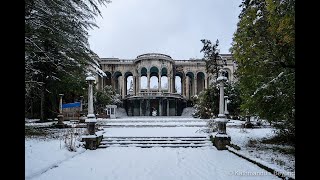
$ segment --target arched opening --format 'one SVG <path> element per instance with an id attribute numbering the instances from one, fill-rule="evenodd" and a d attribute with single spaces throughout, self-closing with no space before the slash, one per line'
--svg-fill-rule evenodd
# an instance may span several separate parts
<path id="1" fill-rule="evenodd" d="M 131 95 L 135 92 L 133 91 L 134 89 L 133 74 L 130 72 L 126 72 L 125 75 L 125 79 L 124 77 L 125 82 L 126 83 L 124 83 L 126 87 L 123 89 L 126 90 L 125 93 L 125 95 Z"/>
<path id="2" fill-rule="evenodd" d="M 114 87 L 115 91 L 117 94 L 121 94 L 121 83 L 119 79 L 120 76 L 122 76 L 122 73 L 118 71 L 116 72 L 115 72 L 113 76 L 114 78 Z"/>
<path id="3" fill-rule="evenodd" d="M 168 81 L 167 72 L 167 68 L 162 68 L 161 73 L 161 89 L 164 90 L 168 90 Z"/>
<path id="4" fill-rule="evenodd" d="M 105 72 L 106 76 L 104 78 L 104 86 L 108 85 L 112 85 L 111 78 L 112 80 L 112 74 L 109 72 L 107 71 Z"/>
<path id="5" fill-rule="evenodd" d="M 140 87 L 141 91 L 145 91 L 148 87 L 147 82 L 148 84 L 147 75 L 147 69 L 144 67 L 143 67 L 140 72 L 141 75 L 140 80 Z"/>
<path id="6" fill-rule="evenodd" d="M 158 77 L 156 76 L 152 76 L 150 79 L 150 89 L 158 89 Z"/>
<path id="7" fill-rule="evenodd" d="M 177 72 L 175 78 L 175 91 L 176 93 L 183 94 L 183 87 L 184 89 L 183 84 L 183 73 L 179 72 Z"/>
<path id="8" fill-rule="evenodd" d="M 187 85 L 186 90 L 186 94 L 187 98 L 189 98 L 194 95 L 194 74 L 192 72 L 188 72 L 186 75 L 186 87 Z"/>
<path id="9" fill-rule="evenodd" d="M 157 67 L 153 66 L 150 70 L 150 90 L 157 91 L 159 87 L 159 69 Z"/>
<path id="10" fill-rule="evenodd" d="M 224 75 L 229 81 L 230 77 L 230 71 L 231 73 L 230 69 L 226 68 L 224 68 L 225 72 L 224 71 Z"/>
<path id="11" fill-rule="evenodd" d="M 203 72 L 199 72 L 198 74 L 197 72 L 197 94 L 198 94 L 202 91 L 204 90 L 205 84 L 205 76 Z"/>

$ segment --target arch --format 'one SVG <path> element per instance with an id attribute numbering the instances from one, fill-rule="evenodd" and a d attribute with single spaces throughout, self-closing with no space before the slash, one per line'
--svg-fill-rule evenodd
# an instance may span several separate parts
<path id="1" fill-rule="evenodd" d="M 158 89 L 159 87 L 159 71 L 158 67 L 154 66 L 150 68 L 150 89 Z"/>
<path id="2" fill-rule="evenodd" d="M 104 85 L 112 85 L 112 81 L 110 80 L 112 80 L 112 76 L 111 72 L 107 71 L 105 73 L 106 75 L 104 79 Z"/>
<path id="3" fill-rule="evenodd" d="M 229 80 L 230 80 L 231 70 L 228 68 L 224 68 L 225 71 L 224 76 Z"/>
<path id="4" fill-rule="evenodd" d="M 183 94 L 184 90 L 183 81 L 184 74 L 181 72 L 176 72 L 175 77 L 175 91 L 176 93 Z"/>
<path id="5" fill-rule="evenodd" d="M 118 71 L 117 71 L 113 74 L 114 84 L 114 88 L 117 94 L 120 94 L 121 92 L 121 85 L 119 79 L 120 76 L 122 76 L 122 73 Z"/>
<path id="6" fill-rule="evenodd" d="M 161 77 L 160 75 L 161 79 L 161 89 L 166 90 L 168 90 L 168 71 L 166 67 L 163 67 L 161 70 Z"/>
<path id="7" fill-rule="evenodd" d="M 198 95 L 201 91 L 203 91 L 205 87 L 205 74 L 202 72 L 198 72 L 197 75 L 197 83 L 196 81 L 197 85 L 197 91 Z"/>
<path id="8" fill-rule="evenodd" d="M 142 67 L 140 71 L 140 75 L 143 76 L 147 76 L 147 69 L 148 68 Z"/>
<path id="9" fill-rule="evenodd" d="M 159 72 L 159 69 L 155 66 L 154 66 L 150 68 L 150 77 L 153 76 L 158 76 Z"/>
<path id="10" fill-rule="evenodd" d="M 161 76 L 167 76 L 168 71 L 166 67 L 163 67 L 161 71 Z"/>
<path id="11" fill-rule="evenodd" d="M 125 85 L 124 90 L 125 95 L 132 94 L 133 92 L 134 87 L 135 89 L 133 79 L 133 73 L 129 71 L 125 73 L 124 78 L 125 83 L 123 84 Z M 129 88 L 132 86 L 132 89 Z"/>
<path id="12" fill-rule="evenodd" d="M 194 73 L 192 72 L 187 72 L 186 75 L 186 94 L 187 98 L 189 98 L 194 95 Z"/>
<path id="13" fill-rule="evenodd" d="M 147 68 L 143 67 L 142 67 L 140 71 L 140 78 L 139 76 L 140 80 L 140 90 L 143 89 L 147 89 L 148 84 L 147 86 L 148 81 L 147 76 Z"/>

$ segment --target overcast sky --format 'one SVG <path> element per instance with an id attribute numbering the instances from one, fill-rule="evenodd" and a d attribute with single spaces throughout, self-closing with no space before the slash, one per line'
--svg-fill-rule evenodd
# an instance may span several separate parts
<path id="1" fill-rule="evenodd" d="M 240 6 L 241 0 L 140 0 L 112 0 L 112 3 L 108 4 L 107 7 L 102 6 L 101 9 L 103 18 L 99 17 L 96 18 L 96 24 L 100 27 L 89 31 L 89 43 L 92 50 L 97 53 L 99 57 L 114 57 L 128 59 L 135 59 L 139 54 L 150 53 L 161 53 L 170 55 L 174 59 L 179 59 L 202 58 L 203 54 L 200 51 L 202 47 L 201 39 L 208 39 L 214 42 L 219 39 L 219 48 L 221 54 L 230 53 L 229 50 L 238 20 L 238 16 L 241 10 Z"/>

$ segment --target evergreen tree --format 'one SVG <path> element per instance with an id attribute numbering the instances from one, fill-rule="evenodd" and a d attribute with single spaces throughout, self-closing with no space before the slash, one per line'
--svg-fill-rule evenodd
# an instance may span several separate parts
<path id="1" fill-rule="evenodd" d="M 219 55 L 219 50 L 218 48 L 219 42 L 217 39 L 215 44 L 212 44 L 210 40 L 204 39 L 202 39 L 201 42 L 203 43 L 203 47 L 200 52 L 203 52 L 204 54 L 203 60 L 206 62 L 206 72 L 216 77 L 218 77 L 218 73 L 219 69 L 223 67 L 226 63 L 227 62 L 222 61 L 221 57 Z"/>
<path id="2" fill-rule="evenodd" d="M 279 1 L 269 0 L 244 0 L 241 5 L 242 11 L 239 16 L 240 20 L 237 25 L 237 29 L 234 35 L 233 44 L 231 50 L 238 65 L 238 69 L 236 74 L 239 79 L 242 99 L 243 101 L 241 107 L 242 112 L 247 115 L 257 115 L 271 122 L 277 124 L 279 135 L 283 135 L 287 138 L 286 140 L 294 143 L 295 135 L 295 41 L 295 0 L 283 0 Z"/>
<path id="3" fill-rule="evenodd" d="M 55 93 L 60 85 L 65 90 L 69 87 L 76 88 L 81 92 L 83 82 L 81 86 L 70 86 L 84 81 L 78 81 L 79 77 L 83 77 L 87 67 L 95 63 L 94 54 L 90 48 L 88 42 L 88 30 L 97 26 L 93 21 L 96 15 L 102 15 L 97 5 L 104 5 L 109 2 L 106 0 L 90 0 L 86 1 L 80 0 L 72 0 L 68 1 L 60 0 L 27 0 L 25 3 L 25 71 L 26 93 L 26 111 L 32 108 L 34 102 L 40 102 L 32 100 L 35 98 L 41 98 L 41 120 L 45 120 L 48 116 L 52 116 L 56 105 L 57 93 L 70 92 L 62 91 Z M 33 96 L 37 92 L 41 92 L 40 96 Z"/>

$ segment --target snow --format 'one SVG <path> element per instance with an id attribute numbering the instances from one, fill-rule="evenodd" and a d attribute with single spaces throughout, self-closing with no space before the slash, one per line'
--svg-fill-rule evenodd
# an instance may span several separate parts
<path id="1" fill-rule="evenodd" d="M 91 76 L 87 76 L 89 77 L 86 77 L 86 81 L 95 81 L 95 78 Z"/>
<path id="2" fill-rule="evenodd" d="M 199 136 L 206 135 L 206 134 L 198 130 L 205 128 L 193 127 L 173 127 L 159 128 L 149 127 L 147 128 L 104 128 L 105 132 L 104 137 L 114 136 L 115 137 L 125 137 L 130 136 L 137 137 L 141 137 L 145 136 L 150 137 L 159 137 L 165 135 L 166 137 L 170 137 L 191 136 Z"/>
<path id="3" fill-rule="evenodd" d="M 223 76 L 219 76 L 217 79 L 217 81 L 222 81 L 222 80 L 226 81 L 227 79 L 227 78 Z"/>
<path id="4" fill-rule="evenodd" d="M 235 126 L 230 126 L 226 128 L 227 134 L 231 136 L 231 143 L 239 146 L 242 149 L 236 152 L 242 155 L 258 162 L 264 165 L 284 174 L 288 174 L 294 177 L 295 171 L 295 159 L 294 155 L 280 153 L 275 151 L 274 148 L 281 147 L 289 147 L 291 146 L 264 144 L 258 142 L 251 147 L 248 144 L 249 140 L 254 141 L 258 141 L 264 138 L 272 138 L 275 134 L 274 129 L 270 127 L 263 128 L 252 128 L 254 129 L 246 128 L 247 129 L 238 128 Z M 239 123 L 236 123 L 237 120 L 230 120 L 234 122 L 233 124 L 241 124 L 241 120 Z M 214 135 L 217 133 L 211 133 Z"/>
<path id="5" fill-rule="evenodd" d="M 71 152 L 67 150 L 64 146 L 64 144 L 63 140 L 55 139 L 50 139 L 50 141 L 46 140 L 36 139 L 29 139 L 29 138 L 25 140 L 25 175 L 26 179 L 30 179 L 32 177 L 39 175 L 47 170 L 56 166 L 62 162 L 67 160 L 80 153 L 83 153 L 85 150 L 82 148 L 78 148 L 80 149 L 76 152 Z"/>
<path id="6" fill-rule="evenodd" d="M 97 122 L 97 119 L 95 118 L 89 118 L 84 120 L 86 121 L 84 122 L 88 123 L 93 122 Z"/>
<path id="7" fill-rule="evenodd" d="M 263 84 L 261 87 L 257 88 L 253 94 L 252 96 L 251 94 L 251 97 L 255 96 L 255 94 L 259 92 L 261 89 L 265 89 L 272 83 L 278 82 L 277 81 L 280 77 L 281 79 L 281 76 L 285 73 L 283 72 L 282 72 L 278 74 L 278 76 L 273 79 L 266 84 Z"/>
<path id="8" fill-rule="evenodd" d="M 26 156 L 25 160 L 26 164 L 26 179 L 41 180 L 49 180 L 70 179 L 85 180 L 89 179 L 102 180 L 120 180 L 124 179 L 155 180 L 166 179 L 170 180 L 181 179 L 187 180 L 202 179 L 224 179 L 228 180 L 249 179 L 279 179 L 279 178 L 244 159 L 239 157 L 228 151 L 219 151 L 213 146 L 209 146 L 194 148 L 166 148 L 156 147 L 150 148 L 128 147 L 111 147 L 94 150 L 84 150 L 81 146 L 77 152 L 68 152 L 59 139 L 48 139 L 44 140 L 30 139 L 26 138 L 25 142 Z M 102 131 L 98 131 L 105 137 L 208 137 L 211 135 L 203 131 L 206 127 L 147 127 L 133 128 L 105 127 Z M 126 125 L 135 124 L 177 124 L 175 125 L 188 124 L 202 125 L 207 121 L 189 117 L 152 117 L 126 117 L 112 120 L 108 119 L 98 119 L 98 123 L 107 124 L 121 124 Z M 272 128 L 247 129 L 247 133 L 242 133 L 239 128 L 231 128 L 227 127 L 227 134 L 231 136 L 231 142 L 242 146 L 247 140 L 250 134 L 254 137 L 264 137 L 268 135 L 272 136 Z M 227 123 L 236 124 L 241 124 L 235 120 L 231 120 Z"/>
<path id="9" fill-rule="evenodd" d="M 228 137 L 226 138 L 231 137 L 229 135 L 225 134 L 216 134 L 215 137 Z"/>
<path id="10" fill-rule="evenodd" d="M 226 151 L 217 151 L 214 147 L 210 148 L 150 148 L 146 149 L 140 148 L 129 147 L 127 148 L 112 148 L 100 149 L 93 151 L 88 151 L 62 163 L 57 167 L 48 171 L 40 176 L 34 178 L 34 180 L 56 180 L 69 179 L 86 180 L 90 179 L 99 180 L 160 180 L 164 179 L 169 180 L 182 179 L 186 180 L 205 179 L 215 179 L 219 180 L 226 179 L 257 179 L 257 176 L 236 175 L 240 172 L 257 172 L 265 174 L 258 177 L 261 179 L 280 179 L 269 173 L 263 170 L 257 166 Z"/>
<path id="11" fill-rule="evenodd" d="M 195 111 L 195 108 L 193 107 L 188 107 L 184 108 L 182 113 L 181 116 L 184 117 L 192 117 L 192 115 Z"/>
<path id="12" fill-rule="evenodd" d="M 228 122 L 228 119 L 224 118 L 215 118 L 214 121 L 217 122 L 224 122 L 224 123 Z M 219 115 L 220 115 L 220 114 L 219 113 Z"/>

